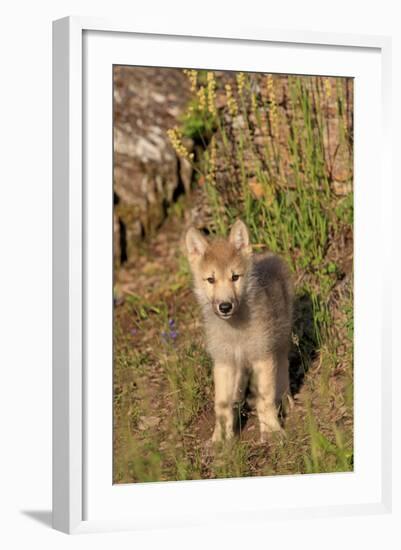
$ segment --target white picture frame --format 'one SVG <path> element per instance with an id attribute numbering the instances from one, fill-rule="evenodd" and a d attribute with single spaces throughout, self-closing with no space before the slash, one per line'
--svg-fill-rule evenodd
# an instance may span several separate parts
<path id="1" fill-rule="evenodd" d="M 96 285 L 91 285 L 86 272 L 108 257 L 91 254 L 91 224 L 96 217 L 91 207 L 95 200 L 83 183 L 88 176 L 87 158 L 95 155 L 87 141 L 94 109 L 101 113 L 106 100 L 101 88 L 89 107 L 85 88 L 92 69 L 102 79 L 102 63 L 153 64 L 191 67 L 175 53 L 166 61 L 169 44 L 172 52 L 195 43 L 202 46 L 206 56 L 211 44 L 218 50 L 237 48 L 235 57 L 228 55 L 224 68 L 246 69 L 241 63 L 241 48 L 283 48 L 294 53 L 298 49 L 315 56 L 320 64 L 323 50 L 329 74 L 344 74 L 334 68 L 339 51 L 344 59 L 367 51 L 374 55 L 368 60 L 375 74 L 373 120 L 375 136 L 361 146 L 366 157 L 374 144 L 378 152 L 375 173 L 380 182 L 380 197 L 391 196 L 389 146 L 391 41 L 386 37 L 341 35 L 321 33 L 265 30 L 208 29 L 158 28 L 150 29 L 128 23 L 70 16 L 54 22 L 53 31 L 53 527 L 67 533 L 199 524 L 217 521 L 267 521 L 270 517 L 307 518 L 316 515 L 345 515 L 388 512 L 391 508 L 391 399 L 391 370 L 389 316 L 384 315 L 384 307 L 390 303 L 389 289 L 384 270 L 377 271 L 373 265 L 368 266 L 366 286 L 356 302 L 361 329 L 360 362 L 366 361 L 373 376 L 366 385 L 362 377 L 356 376 L 356 407 L 362 406 L 366 397 L 372 398 L 372 442 L 362 421 L 355 426 L 367 448 L 372 447 L 372 463 L 360 464 L 361 479 L 351 487 L 358 474 L 332 474 L 346 476 L 332 482 L 325 474 L 279 478 L 190 482 L 175 482 L 119 487 L 117 495 L 100 491 L 105 483 L 112 483 L 103 474 L 109 467 L 111 458 L 105 458 L 110 424 L 108 405 L 101 411 L 91 390 L 93 384 L 99 384 L 99 395 L 104 396 L 107 391 L 107 374 L 97 382 L 88 374 L 94 355 L 87 351 L 93 340 L 93 326 L 89 322 L 93 300 L 90 296 L 108 288 L 112 265 Z M 291 490 L 319 495 L 320 486 L 340 483 L 337 497 L 317 505 L 318 500 L 298 502 L 295 496 L 291 506 L 277 500 L 277 506 L 266 506 L 255 497 L 252 507 L 243 509 L 236 505 L 234 495 L 240 491 L 257 493 L 257 485 L 268 482 L 270 493 L 285 491 L 294 482 Z M 201 508 L 203 499 L 212 494 L 215 502 L 230 506 L 220 515 L 213 509 L 202 517 L 195 505 L 193 513 L 184 514 L 179 501 L 196 500 Z M 368 190 L 367 196 L 356 193 L 356 200 L 361 203 L 359 227 L 369 232 L 366 218 L 378 201 Z M 97 133 L 103 137 L 96 154 L 103 152 L 112 139 L 109 113 L 98 121 Z M 390 231 L 383 200 L 375 235 L 367 235 L 378 242 Z M 115 498 L 129 506 L 137 500 L 142 510 L 134 516 L 119 514 Z M 363 299 L 373 289 L 377 290 L 373 319 L 369 321 Z M 141 52 L 141 59 L 127 46 L 131 38 L 156 45 Z M 92 438 L 94 417 L 108 426 L 105 439 Z M 356 127 L 361 126 L 361 145 L 364 138 L 362 128 L 368 105 L 359 109 L 356 96 Z M 107 213 L 107 190 L 96 205 L 99 216 Z M 159 499 L 169 499 L 168 513 L 163 514 L 154 504 Z M 381 266 L 389 265 L 389 251 L 379 247 Z M 99 504 L 96 515 L 88 517 L 88 503 L 91 499 Z M 371 484 L 364 493 L 361 488 L 366 479 L 368 465 L 372 469 Z M 376 340 L 363 356 L 363 342 L 375 335 Z M 105 334 L 110 327 L 109 310 L 106 324 L 97 327 L 98 334 Z M 372 177 L 371 166 L 361 166 L 359 176 Z M 110 348 L 100 352 L 100 362 L 110 361 Z M 111 184 L 110 165 L 103 175 Z M 110 244 L 106 226 L 104 237 L 107 249 Z M 367 244 L 362 236 L 359 244 L 361 251 Z M 97 452 L 97 461 L 87 460 Z M 350 490 L 347 498 L 343 491 L 348 485 Z M 104 38 L 111 57 L 105 53 Z M 167 46 L 161 52 L 160 41 Z M 258 69 L 256 55 L 253 68 Z"/>

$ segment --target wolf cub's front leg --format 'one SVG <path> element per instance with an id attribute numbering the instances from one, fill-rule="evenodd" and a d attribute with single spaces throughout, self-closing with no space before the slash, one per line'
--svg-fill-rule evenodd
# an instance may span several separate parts
<path id="1" fill-rule="evenodd" d="M 234 400 L 235 378 L 235 370 L 233 365 L 216 362 L 213 369 L 214 380 L 215 398 L 214 407 L 215 405 L 215 426 L 212 438 L 212 442 L 218 442 L 224 439 L 228 440 L 232 438 L 234 434 Z"/>
<path id="2" fill-rule="evenodd" d="M 255 381 L 256 393 L 256 408 L 260 426 L 260 432 L 261 442 L 265 441 L 269 432 L 279 432 L 284 433 L 278 418 L 277 402 L 280 397 L 277 395 L 279 370 L 282 368 L 288 368 L 285 364 L 281 365 L 279 358 L 272 355 L 263 360 L 257 361 L 252 365 L 253 375 Z"/>

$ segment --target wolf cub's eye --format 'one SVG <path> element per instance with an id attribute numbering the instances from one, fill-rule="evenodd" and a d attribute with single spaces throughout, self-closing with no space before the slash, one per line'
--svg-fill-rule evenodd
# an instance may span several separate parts
<path id="1" fill-rule="evenodd" d="M 232 277 L 232 281 L 234 282 L 238 280 L 240 276 L 237 274 L 233 274 Z"/>
<path id="2" fill-rule="evenodd" d="M 210 284 L 214 284 L 215 283 L 215 279 L 214 277 L 210 277 L 206 279 Z"/>

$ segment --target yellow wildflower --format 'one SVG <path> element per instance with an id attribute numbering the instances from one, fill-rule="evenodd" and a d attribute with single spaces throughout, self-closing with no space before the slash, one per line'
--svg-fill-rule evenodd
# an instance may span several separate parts
<path id="1" fill-rule="evenodd" d="M 245 74 L 242 72 L 240 72 L 236 74 L 237 86 L 239 95 L 242 95 L 242 92 L 245 85 Z"/>
<path id="2" fill-rule="evenodd" d="M 208 84 L 207 88 L 208 96 L 208 108 L 209 112 L 213 115 L 217 115 L 216 102 L 216 84 L 215 77 L 213 72 L 208 72 L 207 75 L 207 80 Z"/>
<path id="3" fill-rule="evenodd" d="M 184 73 L 187 77 L 190 83 L 190 88 L 193 93 L 196 91 L 197 83 L 197 78 L 198 72 L 195 70 L 184 69 Z"/>
<path id="4" fill-rule="evenodd" d="M 226 84 L 225 87 L 227 103 L 228 108 L 231 116 L 233 117 L 237 116 L 238 112 L 238 106 L 236 101 L 234 97 L 233 98 L 232 88 L 230 84 Z"/>
<path id="5" fill-rule="evenodd" d="M 215 183 L 217 168 L 217 145 L 215 137 L 213 136 L 211 140 L 210 147 L 210 154 L 208 170 L 207 178 L 208 182 L 213 184 Z"/>
<path id="6" fill-rule="evenodd" d="M 199 107 L 201 111 L 204 111 L 206 107 L 206 91 L 204 87 L 205 86 L 201 86 L 198 91 L 197 94 L 198 99 L 199 103 Z"/>
<path id="7" fill-rule="evenodd" d="M 167 130 L 167 134 L 172 145 L 178 156 L 185 158 L 191 161 L 194 157 L 193 153 L 189 153 L 188 149 L 183 145 L 182 140 L 182 135 L 179 129 L 177 127 Z"/>

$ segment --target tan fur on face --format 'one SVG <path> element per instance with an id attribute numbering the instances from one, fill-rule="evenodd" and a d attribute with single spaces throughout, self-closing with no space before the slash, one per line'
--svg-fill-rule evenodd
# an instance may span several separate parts
<path id="1" fill-rule="evenodd" d="M 222 239 L 215 239 L 208 247 L 199 262 L 197 270 L 197 288 L 201 287 L 203 296 L 207 296 L 208 301 L 213 307 L 216 314 L 219 315 L 219 303 L 228 302 L 233 304 L 233 314 L 239 305 L 246 278 L 250 265 L 250 257 L 237 250 L 232 243 Z M 232 280 L 233 275 L 239 275 L 237 282 Z M 211 285 L 207 280 L 213 278 L 215 282 Z"/>
<path id="2" fill-rule="evenodd" d="M 244 383 L 250 378 L 254 389 L 262 439 L 271 430 L 282 430 L 277 415 L 277 405 L 283 396 L 289 392 L 288 353 L 292 322 L 292 287 L 288 269 L 280 258 L 272 254 L 252 255 L 248 231 L 244 223 L 238 220 L 233 226 L 228 239 L 216 239 L 209 241 L 195 229 L 188 230 L 186 237 L 187 253 L 194 279 L 195 293 L 202 308 L 208 350 L 214 361 L 215 402 L 216 422 L 213 441 L 231 437 L 233 433 L 233 408 L 235 401 L 242 400 L 245 393 Z M 230 302 L 233 308 L 229 316 L 221 315 L 219 305 L 223 302 Z M 240 275 L 237 282 L 232 281 L 232 274 Z M 208 277 L 213 279 L 213 284 L 207 281 Z"/>

